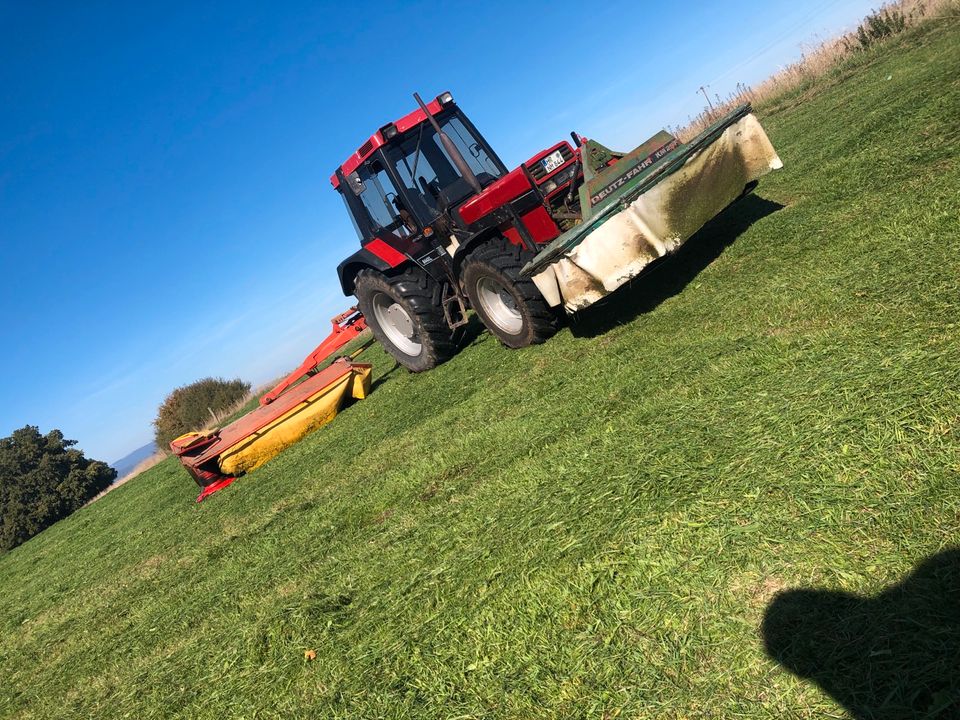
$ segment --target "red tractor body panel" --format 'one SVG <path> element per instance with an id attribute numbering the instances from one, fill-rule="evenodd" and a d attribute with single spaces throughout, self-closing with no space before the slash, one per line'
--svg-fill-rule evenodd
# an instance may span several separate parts
<path id="1" fill-rule="evenodd" d="M 471 198 L 462 204 L 459 210 L 461 218 L 468 224 L 472 224 L 487 214 L 531 189 L 531 184 L 522 168 L 516 168 L 486 188 L 479 194 Z"/>
<path id="2" fill-rule="evenodd" d="M 407 260 L 407 256 L 397 250 L 380 238 L 374 238 L 363 247 L 382 260 L 391 268 L 397 267 Z"/>
<path id="3" fill-rule="evenodd" d="M 559 236 L 560 230 L 545 208 L 540 206 L 520 216 L 523 223 L 534 240 L 538 245 L 547 243 Z M 519 246 L 523 245 L 519 232 L 515 227 L 504 228 L 504 236 L 514 244 Z"/>

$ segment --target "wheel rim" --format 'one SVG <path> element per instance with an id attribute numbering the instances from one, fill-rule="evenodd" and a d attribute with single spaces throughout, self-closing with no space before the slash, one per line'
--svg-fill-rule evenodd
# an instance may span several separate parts
<path id="1" fill-rule="evenodd" d="M 378 324 L 391 342 L 404 354 L 415 357 L 421 353 L 422 347 L 414 322 L 405 309 L 391 297 L 384 293 L 377 293 L 373 299 L 374 314 Z"/>
<path id="2" fill-rule="evenodd" d="M 500 283 L 489 277 L 483 277 L 478 280 L 476 287 L 479 302 L 487 318 L 501 330 L 512 335 L 519 334 L 523 327 L 523 319 L 513 295 Z"/>

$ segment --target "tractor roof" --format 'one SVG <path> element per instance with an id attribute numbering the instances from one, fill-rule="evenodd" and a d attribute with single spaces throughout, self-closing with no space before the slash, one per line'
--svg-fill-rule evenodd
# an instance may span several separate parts
<path id="1" fill-rule="evenodd" d="M 372 135 L 358 149 L 345 160 L 339 168 L 345 176 L 353 172 L 378 148 L 387 143 L 382 133 L 384 129 L 388 128 L 392 125 L 396 126 L 397 133 L 401 134 L 427 120 L 426 114 L 419 108 L 390 124 L 384 126 Z M 444 106 L 436 99 L 425 104 L 432 116 L 438 114 Z M 336 188 L 339 182 L 335 172 L 330 179 L 332 185 Z"/>

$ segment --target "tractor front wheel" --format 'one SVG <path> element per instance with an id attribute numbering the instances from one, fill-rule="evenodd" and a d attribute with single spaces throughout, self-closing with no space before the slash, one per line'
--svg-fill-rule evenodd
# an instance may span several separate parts
<path id="1" fill-rule="evenodd" d="M 415 268 L 409 268 L 397 276 L 389 277 L 370 269 L 362 270 L 355 279 L 355 293 L 360 309 L 377 340 L 397 362 L 413 372 L 420 372 L 431 369 L 452 357 L 456 351 L 453 334 L 444 318 L 440 298 L 440 289 L 429 276 Z"/>
<path id="2" fill-rule="evenodd" d="M 486 243 L 470 254 L 464 262 L 461 271 L 464 288 L 472 306 L 488 329 L 508 348 L 520 348 L 544 342 L 555 334 L 559 326 L 559 318 L 543 297 L 531 279 L 520 276 L 520 270 L 533 255 L 504 239 L 500 239 Z"/>

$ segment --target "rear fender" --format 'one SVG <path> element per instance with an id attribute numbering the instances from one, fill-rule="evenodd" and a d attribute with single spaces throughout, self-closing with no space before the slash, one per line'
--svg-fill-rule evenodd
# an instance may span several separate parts
<path id="1" fill-rule="evenodd" d="M 405 258 L 401 261 L 392 264 L 364 247 L 350 256 L 338 265 L 337 272 L 343 293 L 348 296 L 354 293 L 356 276 L 361 270 L 369 268 L 389 275 L 393 271 L 397 271 L 406 266 L 410 261 Z"/>

